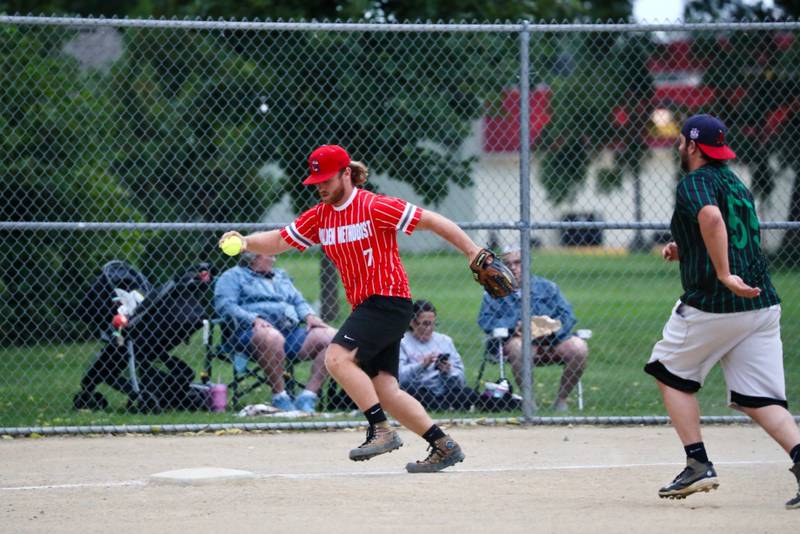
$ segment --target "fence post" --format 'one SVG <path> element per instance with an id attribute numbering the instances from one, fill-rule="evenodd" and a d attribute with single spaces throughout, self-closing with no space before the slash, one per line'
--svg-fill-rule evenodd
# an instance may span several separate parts
<path id="1" fill-rule="evenodd" d="M 521 314 L 523 373 L 522 386 L 523 406 L 523 415 L 527 423 L 532 420 L 535 402 L 532 385 L 532 370 L 533 366 L 531 350 L 530 309 L 531 303 L 530 287 L 531 283 L 530 274 L 531 260 L 530 255 L 531 245 L 530 234 L 531 230 L 530 183 L 530 104 L 529 92 L 530 88 L 529 69 L 530 30 L 528 21 L 523 21 L 520 37 L 520 78 L 519 82 L 520 102 L 520 232 L 521 267 Z"/>

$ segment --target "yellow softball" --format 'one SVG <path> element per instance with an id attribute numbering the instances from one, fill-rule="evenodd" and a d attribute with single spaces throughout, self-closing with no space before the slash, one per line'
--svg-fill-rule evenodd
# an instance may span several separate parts
<path id="1" fill-rule="evenodd" d="M 239 254 L 242 250 L 243 246 L 243 239 L 237 236 L 233 235 L 224 239 L 220 245 L 220 247 L 224 253 L 230 256 L 234 256 Z"/>

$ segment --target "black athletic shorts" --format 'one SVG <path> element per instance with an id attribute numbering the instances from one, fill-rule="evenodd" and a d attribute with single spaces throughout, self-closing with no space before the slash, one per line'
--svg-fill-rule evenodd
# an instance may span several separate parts
<path id="1" fill-rule="evenodd" d="M 399 373 L 399 363 L 400 341 L 409 327 L 413 312 L 412 301 L 406 298 L 372 295 L 357 306 L 339 329 L 332 342 L 351 350 L 357 348 L 356 363 L 372 378 L 376 377 L 381 370 L 397 377 Z"/>

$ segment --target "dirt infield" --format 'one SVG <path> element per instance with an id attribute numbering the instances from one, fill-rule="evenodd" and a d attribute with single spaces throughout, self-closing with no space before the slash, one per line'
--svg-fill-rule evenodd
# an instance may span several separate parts
<path id="1" fill-rule="evenodd" d="M 467 461 L 441 474 L 408 476 L 403 470 L 405 463 L 425 456 L 425 442 L 407 432 L 401 433 L 406 444 L 401 450 L 357 465 L 347 460 L 348 449 L 362 440 L 362 431 L 245 434 L 233 435 L 64 437 L 0 440 L 0 522 L 3 532 L 256 532 L 582 532 L 765 532 L 798 532 L 800 510 L 786 511 L 782 504 L 797 491 L 787 456 L 762 432 L 753 426 L 706 426 L 704 439 L 718 469 L 721 485 L 715 493 L 695 495 L 682 502 L 657 499 L 657 488 L 672 479 L 683 466 L 682 450 L 670 427 L 511 427 L 460 427 L 449 429 L 466 451 Z M 255 480 L 180 487 L 148 483 L 149 474 L 192 467 L 221 467 L 254 471 Z"/>

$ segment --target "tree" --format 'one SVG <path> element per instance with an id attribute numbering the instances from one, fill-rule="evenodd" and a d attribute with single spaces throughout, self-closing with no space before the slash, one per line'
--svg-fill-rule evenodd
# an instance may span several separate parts
<path id="1" fill-rule="evenodd" d="M 113 67 L 105 96 L 111 104 L 111 138 L 115 140 L 108 154 L 111 170 L 130 193 L 134 206 L 150 222 L 193 222 L 258 221 L 266 209 L 283 194 L 283 185 L 277 173 L 266 167 L 274 137 L 268 133 L 258 94 L 277 83 L 273 75 L 220 44 L 213 34 L 176 30 L 139 29 L 125 32 L 125 54 Z M 150 234 L 143 263 L 155 266 L 160 279 L 170 275 L 190 261 L 211 256 L 216 250 L 216 235 L 197 240 L 196 234 L 180 234 L 172 239 L 168 254 L 163 254 L 162 233 Z"/>
<path id="2" fill-rule="evenodd" d="M 102 0 L 8 0 L 0 2 L 0 11 L 9 14 L 18 13 L 24 15 L 31 14 L 35 15 L 66 14 L 90 16 L 108 16 L 124 14 L 134 7 L 138 0 L 117 0 L 113 2 Z"/>
<path id="3" fill-rule="evenodd" d="M 485 104 L 517 81 L 518 36 L 512 34 L 287 32 L 204 31 L 143 29 L 125 31 L 126 55 L 113 69 L 104 97 L 113 104 L 108 147 L 113 172 L 145 220 L 256 220 L 282 189 L 290 191 L 297 211 L 312 203 L 311 191 L 298 185 L 308 152 L 317 144 L 334 141 L 353 148 L 355 158 L 366 160 L 373 171 L 410 184 L 426 203 L 435 204 L 446 196 L 451 186 L 469 186 L 472 159 L 462 155 L 463 142 L 471 132 L 471 123 L 485 112 Z M 623 16 L 630 12 L 630 2 L 502 2 L 498 4 L 443 2 L 286 1 L 258 0 L 140 0 L 134 5 L 126 1 L 117 15 L 216 18 L 304 19 L 363 18 L 370 20 L 524 18 Z M 37 4 L 68 12 L 87 13 L 95 4 L 54 0 Z M 162 266 L 175 264 L 179 258 L 154 254 L 147 263 Z M 184 242 L 197 254 L 214 246 L 212 237 L 203 244 Z"/>
<path id="4" fill-rule="evenodd" d="M 129 206 L 127 195 L 107 171 L 103 157 L 107 135 L 107 107 L 97 91 L 98 76 L 81 71 L 75 61 L 66 60 L 59 50 L 70 34 L 60 34 L 60 39 L 41 29 L 2 27 L 0 31 L 0 151 L 0 199 L 0 219 L 7 221 L 82 221 L 137 220 L 140 216 Z M 112 241 L 95 232 L 56 232 L 4 231 L 0 246 L 0 345 L 35 343 L 47 335 L 46 341 L 74 339 L 83 335 L 83 327 L 71 315 L 81 298 L 81 292 L 101 264 L 112 258 L 115 251 L 123 250 L 135 254 L 139 251 L 138 236 L 125 232 Z M 30 325 L 48 325 L 41 329 Z"/>

